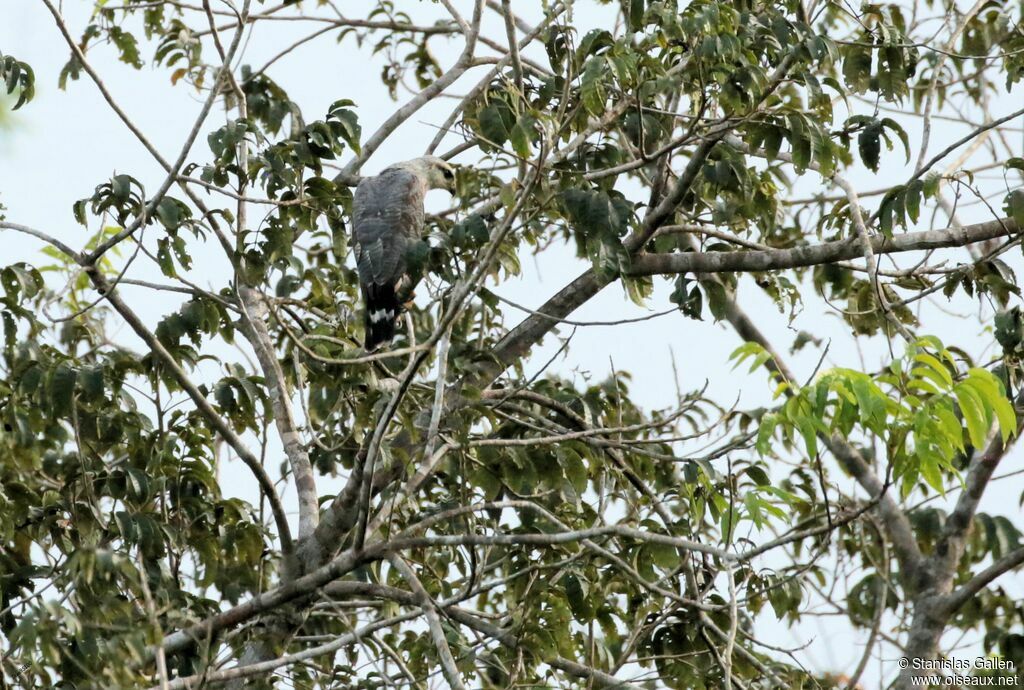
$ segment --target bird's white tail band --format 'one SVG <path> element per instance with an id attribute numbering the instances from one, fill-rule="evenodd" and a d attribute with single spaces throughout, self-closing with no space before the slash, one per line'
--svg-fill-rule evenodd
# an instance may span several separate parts
<path id="1" fill-rule="evenodd" d="M 370 323 L 378 323 L 384 321 L 390 321 L 395 319 L 397 315 L 394 310 L 386 309 L 379 309 L 370 313 Z"/>

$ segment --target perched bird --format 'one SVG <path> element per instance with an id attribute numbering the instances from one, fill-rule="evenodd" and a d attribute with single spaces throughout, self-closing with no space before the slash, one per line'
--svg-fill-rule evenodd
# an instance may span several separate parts
<path id="1" fill-rule="evenodd" d="M 455 176 L 453 167 L 442 159 L 431 155 L 391 165 L 377 176 L 364 178 L 355 190 L 353 212 L 354 248 L 365 312 L 365 350 L 373 351 L 393 338 L 402 306 L 411 299 L 416 280 L 409 272 L 408 253 L 421 239 L 424 222 L 424 196 L 428 190 L 442 189 L 455 193 Z"/>

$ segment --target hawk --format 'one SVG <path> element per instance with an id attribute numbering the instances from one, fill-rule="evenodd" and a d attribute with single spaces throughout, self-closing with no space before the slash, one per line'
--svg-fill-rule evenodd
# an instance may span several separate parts
<path id="1" fill-rule="evenodd" d="M 430 155 L 391 165 L 377 176 L 364 178 L 357 187 L 354 197 L 353 214 L 354 248 L 365 313 L 365 350 L 372 351 L 392 340 L 403 304 L 411 299 L 415 278 L 408 272 L 407 254 L 421 239 L 424 222 L 424 196 L 428 190 L 442 189 L 455 193 L 455 176 L 453 167 L 442 159 Z"/>

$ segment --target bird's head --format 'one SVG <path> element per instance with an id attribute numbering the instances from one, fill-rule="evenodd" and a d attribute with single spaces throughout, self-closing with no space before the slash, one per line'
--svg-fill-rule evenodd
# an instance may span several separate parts
<path id="1" fill-rule="evenodd" d="M 398 165 L 421 176 L 427 189 L 442 189 L 455 194 L 455 171 L 453 166 L 445 160 L 435 156 L 424 156 Z"/>

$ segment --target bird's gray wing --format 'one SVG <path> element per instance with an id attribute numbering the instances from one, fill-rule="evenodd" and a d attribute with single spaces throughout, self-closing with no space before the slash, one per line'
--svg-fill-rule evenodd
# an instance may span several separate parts
<path id="1" fill-rule="evenodd" d="M 375 177 L 367 178 L 360 182 L 355 192 L 353 211 L 354 246 L 360 280 L 364 284 L 396 284 L 406 272 L 406 254 L 411 244 L 420 238 L 424 222 L 423 187 L 415 174 L 402 170 L 389 170 Z"/>

